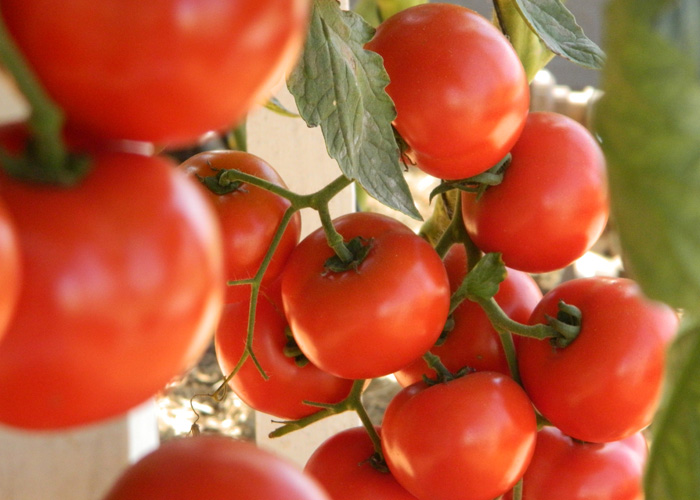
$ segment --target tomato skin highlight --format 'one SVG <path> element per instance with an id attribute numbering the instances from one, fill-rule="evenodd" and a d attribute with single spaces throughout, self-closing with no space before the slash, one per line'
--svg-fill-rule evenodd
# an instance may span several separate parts
<path id="1" fill-rule="evenodd" d="M 431 348 L 430 352 L 438 356 L 447 369 L 454 374 L 466 366 L 478 371 L 496 371 L 510 376 L 510 371 L 500 338 L 480 305 L 467 299 L 453 312 L 454 325 L 443 344 Z M 498 304 L 511 319 L 523 323 L 527 322 L 533 309 L 542 298 L 542 294 L 534 279 L 525 273 L 508 268 L 507 278 L 501 283 L 495 298 Z M 450 281 L 451 293 L 455 292 L 466 275 L 467 267 L 466 251 L 463 245 L 453 245 L 443 259 Z M 422 380 L 424 375 L 435 379 L 436 373 L 421 357 L 394 374 L 398 382 L 405 387 Z"/>
<path id="2" fill-rule="evenodd" d="M 415 500 L 415 497 L 402 487 L 389 472 L 381 472 L 373 467 L 369 460 L 375 450 L 365 427 L 355 427 L 340 432 L 330 437 L 317 448 L 306 463 L 304 471 L 317 479 L 326 490 L 332 500 Z"/>
<path id="3" fill-rule="evenodd" d="M 17 307 L 0 346 L 0 423 L 28 429 L 55 429 L 79 425 L 117 416 L 150 397 L 170 380 L 195 363 L 209 343 L 223 304 L 223 263 L 220 231 L 213 212 L 197 186 L 163 158 L 110 153 L 93 157 L 93 169 L 76 187 L 66 188 L 20 182 L 4 176 L 0 178 L 0 194 L 14 220 L 22 258 L 22 287 Z"/>
<path id="4" fill-rule="evenodd" d="M 454 380 L 428 387 L 425 383 L 419 382 L 404 389 L 396 395 L 387 408 L 382 425 L 383 451 L 389 468 L 399 483 L 420 500 L 491 500 L 511 489 L 524 474 L 534 451 L 537 428 L 534 410 L 524 391 L 510 378 L 499 372 L 476 372 Z"/>
<path id="5" fill-rule="evenodd" d="M 250 443 L 219 436 L 203 436 L 171 439 L 127 469 L 112 487 L 103 500 L 190 500 L 196 497 L 211 500 L 321 500 L 330 500 L 317 482 L 286 461 Z"/>
<path id="6" fill-rule="evenodd" d="M 623 440 L 606 443 L 586 443 L 574 441 L 554 427 L 546 427 L 539 431 L 534 455 L 523 479 L 523 500 L 644 500 L 642 481 L 647 454 L 646 440 L 641 433 L 637 433 Z M 512 491 L 503 496 L 503 500 L 512 500 Z"/>
<path id="7" fill-rule="evenodd" d="M 235 192 L 219 195 L 204 187 L 208 196 L 214 205 L 223 233 L 227 281 L 249 279 L 254 277 L 263 261 L 286 210 L 292 205 L 288 200 L 256 186 L 244 183 Z M 215 175 L 217 170 L 234 169 L 260 178 L 282 187 L 287 187 L 283 180 L 273 167 L 259 157 L 246 152 L 225 150 L 199 153 L 182 163 L 181 167 L 190 175 L 203 177 Z M 293 215 L 265 272 L 262 283 L 267 285 L 279 276 L 289 256 L 299 241 L 301 230 L 301 219 L 298 212 Z M 251 285 L 230 285 L 226 291 L 226 302 L 249 301 Z"/>
<path id="8" fill-rule="evenodd" d="M 0 8 L 9 30 L 48 93 L 78 127 L 104 137 L 174 144 L 192 143 L 205 132 L 232 127 L 271 90 L 283 73 L 293 66 L 304 40 L 311 4 L 310 0 L 266 1 L 250 0 L 201 0 L 194 2 L 183 0 L 103 0 L 97 4 L 88 0 L 72 0 L 63 3 L 58 13 L 50 0 L 1 0 Z"/>
<path id="9" fill-rule="evenodd" d="M 349 395 L 354 381 L 339 378 L 324 372 L 310 363 L 303 367 L 296 366 L 294 358 L 285 356 L 283 350 L 287 341 L 285 334 L 286 320 L 281 310 L 277 310 L 267 298 L 261 297 L 257 302 L 253 352 L 269 378 L 265 380 L 249 358 L 229 383 L 234 392 L 247 404 L 255 409 L 285 420 L 295 420 L 319 411 L 319 407 L 307 405 L 303 401 L 322 403 L 338 403 Z M 247 332 L 249 303 L 239 302 L 225 306 L 215 337 L 217 358 L 224 374 L 231 372 L 243 354 Z"/>
<path id="10" fill-rule="evenodd" d="M 484 252 L 500 252 L 505 263 L 509 267 L 531 273 L 542 273 L 564 268 L 589 250 L 601 235 L 608 218 L 609 206 L 605 160 L 600 147 L 589 131 L 571 118 L 553 112 L 534 112 L 529 115 L 521 135 L 511 151 L 512 159 L 501 184 L 488 188 L 479 199 L 472 193 L 462 193 L 462 211 L 467 231 L 476 245 Z"/>
<path id="11" fill-rule="evenodd" d="M 20 256 L 19 245 L 13 223 L 7 210 L 0 199 L 0 314 L 0 342 L 1 342 L 16 305 L 20 291 L 21 283 L 21 276 L 20 267 L 21 263 Z"/>
<path id="12" fill-rule="evenodd" d="M 427 173 L 442 179 L 459 179 L 473 176 L 497 164 L 509 151 L 521 132 L 529 108 L 529 89 L 525 71 L 513 48 L 501 32 L 482 16 L 465 7 L 443 3 L 417 5 L 392 16 L 379 25 L 373 39 L 365 47 L 380 54 L 391 81 L 386 90 L 395 103 L 397 114 L 394 125 L 416 155 L 417 166 Z"/>
<path id="13" fill-rule="evenodd" d="M 661 392 L 667 346 L 674 336 L 680 322 L 676 313 L 666 305 L 647 300 L 635 281 L 624 278 L 595 277 L 575 279 L 561 284 L 546 294 L 531 316 L 529 324 L 546 322 L 545 315 L 556 317 L 559 300 L 580 308 L 582 315 L 582 325 L 578 337 L 566 348 L 554 348 L 549 341 L 521 337 L 517 354 L 523 386 L 538 410 L 554 425 L 567 435 L 583 441 L 598 443 L 621 440 L 645 428 L 651 421 L 656 410 Z"/>
<path id="14" fill-rule="evenodd" d="M 323 230 L 319 229 L 302 240 L 290 257 L 282 275 L 282 297 L 285 313 L 298 346 L 311 362 L 323 370 L 340 377 L 354 379 L 374 378 L 392 373 L 416 359 L 429 349 L 439 336 L 447 317 L 449 306 L 449 281 L 440 257 L 431 246 L 402 223 L 383 215 L 372 213 L 350 213 L 334 220 L 334 226 L 347 242 L 358 235 L 369 241 L 372 249 L 356 270 L 329 273 L 323 266 L 334 253 L 327 243 Z"/>

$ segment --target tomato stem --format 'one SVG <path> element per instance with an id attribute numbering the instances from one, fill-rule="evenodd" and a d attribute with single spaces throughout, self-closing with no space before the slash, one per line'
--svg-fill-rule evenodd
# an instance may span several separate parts
<path id="1" fill-rule="evenodd" d="M 332 248 L 339 259 L 345 264 L 350 263 L 353 259 L 353 254 L 346 244 L 342 236 L 338 233 L 333 224 L 331 216 L 327 204 L 319 206 L 318 211 L 328 244 Z"/>
<path id="2" fill-rule="evenodd" d="M 503 347 L 510 373 L 512 378 L 519 384 L 521 384 L 521 379 L 519 373 L 518 363 L 516 353 L 514 341 L 512 335 L 509 331 L 497 328 L 500 340 Z"/>
<path id="3" fill-rule="evenodd" d="M 88 163 L 85 158 L 71 157 L 64 144 L 62 137 L 64 118 L 62 111 L 49 97 L 27 63 L 8 31 L 4 19 L 0 12 L 0 61 L 12 75 L 20 91 L 28 101 L 31 111 L 28 122 L 32 135 L 23 157 L 17 158 L 2 150 L 2 167 L 14 176 L 63 185 L 71 185 L 78 181 L 87 170 Z"/>
<path id="4" fill-rule="evenodd" d="M 313 406 L 320 407 L 319 411 L 310 415 L 297 420 L 287 421 L 278 421 L 283 425 L 270 433 L 268 437 L 273 438 L 280 437 L 303 428 L 328 417 L 349 411 L 355 411 L 368 433 L 373 444 L 376 456 L 382 461 L 384 460 L 381 444 L 381 439 L 368 414 L 362 402 L 361 396 L 365 385 L 366 380 L 360 379 L 354 381 L 352 388 L 348 396 L 343 400 L 335 404 L 319 403 L 304 401 L 304 403 Z"/>
<path id="5" fill-rule="evenodd" d="M 229 131 L 226 136 L 226 143 L 229 148 L 235 150 L 247 152 L 247 121 L 243 120 L 237 127 Z"/>
<path id="6" fill-rule="evenodd" d="M 521 478 L 516 484 L 513 488 L 512 493 L 512 500 L 522 500 L 523 486 L 523 479 Z"/>

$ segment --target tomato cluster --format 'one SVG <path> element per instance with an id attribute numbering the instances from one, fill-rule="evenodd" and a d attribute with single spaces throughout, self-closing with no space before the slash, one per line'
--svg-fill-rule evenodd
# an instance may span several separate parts
<path id="1" fill-rule="evenodd" d="M 290 66 L 302 40 L 311 2 L 205 1 L 100 2 L 71 1 L 57 18 L 46 0 L 0 0 L 0 8 L 10 31 L 50 95 L 65 112 L 70 132 L 82 137 L 71 143 L 71 152 L 89 156 L 89 173 L 69 187 L 0 176 L 0 423 L 28 429 L 54 429 L 86 424 L 119 415 L 147 398 L 196 361 L 212 338 L 227 385 L 249 406 L 301 427 L 324 415 L 355 409 L 366 426 L 334 435 L 315 452 L 303 473 L 254 446 L 223 438 L 201 437 L 168 442 L 126 471 L 105 500 L 149 498 L 344 499 L 492 500 L 496 499 L 641 500 L 640 480 L 647 451 L 642 431 L 649 425 L 659 401 L 666 349 L 678 326 L 678 315 L 667 306 L 647 300 L 633 279 L 596 277 L 568 280 L 544 294 L 530 274 L 563 269 L 590 250 L 608 223 L 606 163 L 596 138 L 578 122 L 557 113 L 530 112 L 526 73 L 508 39 L 488 21 L 465 7 L 435 3 L 409 8 L 383 22 L 366 48 L 381 55 L 391 82 L 386 90 L 397 106 L 394 125 L 419 169 L 450 184 L 454 204 L 449 227 L 435 246 L 390 216 L 360 211 L 331 219 L 327 204 L 290 192 L 273 167 L 251 153 L 226 150 L 200 152 L 176 167 L 167 157 L 125 150 L 125 140 L 190 145 L 204 132 L 234 126 Z M 370 424 L 358 395 L 368 379 L 393 375 L 403 387 L 387 407 L 381 427 Z M 300 208 L 315 208 L 323 225 L 300 241 Z M 485 262 L 501 262 L 497 273 L 484 271 Z M 487 172 L 501 182 L 480 183 Z"/>

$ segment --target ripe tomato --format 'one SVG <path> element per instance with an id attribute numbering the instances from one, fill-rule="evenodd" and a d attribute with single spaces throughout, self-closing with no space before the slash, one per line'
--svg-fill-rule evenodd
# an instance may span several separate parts
<path id="1" fill-rule="evenodd" d="M 341 377 L 356 379 L 372 378 L 392 373 L 418 358 L 432 346 L 439 336 L 448 314 L 450 293 L 448 278 L 440 257 L 430 245 L 400 222 L 383 215 L 372 213 L 351 213 L 335 219 L 334 227 L 348 241 L 361 235 L 370 245 L 369 253 L 356 269 L 340 272 L 328 271 L 323 265 L 334 253 L 327 243 L 324 231 L 319 229 L 307 236 L 293 252 L 282 274 L 282 298 L 285 312 L 297 344 L 310 361 L 323 370 Z"/>
<path id="2" fill-rule="evenodd" d="M 440 357 L 441 361 L 453 374 L 467 366 L 479 371 L 496 371 L 510 376 L 509 368 L 498 332 L 492 326 L 484 311 L 477 303 L 466 300 L 453 313 L 454 325 L 443 343 L 430 349 L 432 353 Z M 542 293 L 534 280 L 526 273 L 509 269 L 506 279 L 502 282 L 495 296 L 496 301 L 510 318 L 521 323 L 527 322 L 533 309 L 542 298 Z M 452 294 L 457 289 L 466 275 L 467 267 L 467 257 L 464 245 L 453 245 L 445 256 L 444 261 L 448 274 Z M 421 357 L 394 374 L 398 382 L 405 387 L 423 379 L 423 375 L 433 378 L 437 375 Z"/>
<path id="3" fill-rule="evenodd" d="M 315 413 L 320 408 L 304 404 L 303 400 L 324 403 L 336 403 L 348 396 L 353 384 L 351 380 L 339 378 L 322 371 L 310 363 L 302 367 L 297 366 L 293 357 L 286 356 L 283 351 L 287 341 L 285 330 L 287 323 L 281 310 L 277 309 L 265 296 L 257 301 L 253 352 L 270 379 L 265 380 L 249 358 L 229 383 L 236 394 L 251 407 L 279 418 L 293 420 Z M 216 330 L 215 342 L 217 357 L 222 370 L 226 374 L 231 372 L 243 354 L 246 339 L 249 305 L 246 301 L 225 305 L 220 324 Z"/>
<path id="4" fill-rule="evenodd" d="M 467 231 L 477 246 L 485 252 L 501 252 L 505 265 L 519 270 L 536 273 L 547 272 L 563 268 L 588 251 L 602 233 L 607 221 L 609 210 L 605 162 L 601 149 L 591 134 L 579 123 L 563 115 L 549 112 L 536 112 L 529 115 L 524 130 L 511 152 L 512 159 L 501 184 L 488 188 L 479 200 L 474 193 L 462 193 L 462 211 Z"/>
<path id="5" fill-rule="evenodd" d="M 572 280 L 561 284 L 546 294 L 531 316 L 530 324 L 546 322 L 546 315 L 556 317 L 559 300 L 578 307 L 583 315 L 579 336 L 566 348 L 556 348 L 547 340 L 521 338 L 518 347 L 518 360 L 523 385 L 536 408 L 554 425 L 567 435 L 587 442 L 606 442 L 619 440 L 638 432 L 650 423 L 658 403 L 664 371 L 666 347 L 676 332 L 679 321 L 674 311 L 665 305 L 647 300 L 636 283 L 630 279 L 597 277 Z"/>
<path id="6" fill-rule="evenodd" d="M 525 472 L 534 450 L 537 428 L 535 414 L 529 399 L 517 383 L 503 374 L 483 371 L 428 387 L 422 381 L 403 389 L 388 405 L 382 425 L 382 439 L 385 458 L 390 469 L 397 481 L 420 500 L 491 500 L 510 490 Z"/>
<path id="7" fill-rule="evenodd" d="M 206 190 L 216 209 L 221 226 L 224 240 L 224 253 L 226 261 L 226 280 L 240 280 L 254 277 L 262 262 L 285 212 L 291 205 L 288 200 L 263 189 L 247 184 L 241 184 L 238 189 L 226 194 L 215 194 L 210 189 Z M 189 175 L 204 177 L 215 175 L 217 170 L 234 169 L 263 179 L 286 188 L 284 181 L 270 165 L 255 155 L 239 151 L 209 151 L 195 155 L 180 165 Z M 300 239 L 301 223 L 300 215 L 296 212 L 290 221 L 283 235 L 263 278 L 263 283 L 269 283 L 280 274 L 285 262 Z M 247 301 L 250 296 L 250 285 L 236 285 L 227 287 L 226 302 Z"/>
<path id="8" fill-rule="evenodd" d="M 21 283 L 19 245 L 15 231 L 14 225 L 7 210 L 2 202 L 0 202 L 0 339 L 2 339 L 11 316 L 13 314 L 20 291 Z"/>
<path id="9" fill-rule="evenodd" d="M 118 415 L 151 396 L 175 376 L 198 360 L 211 339 L 223 302 L 223 263 L 220 234 L 215 215 L 198 187 L 165 159 L 121 153 L 112 153 L 94 156 L 92 172 L 78 185 L 70 189 L 0 178 L 0 194 L 15 222 L 22 262 L 22 287 L 17 306 L 0 347 L 0 422 L 14 426 L 35 429 L 51 429 L 83 424 Z"/>
<path id="10" fill-rule="evenodd" d="M 295 61 L 304 39 L 311 2 L 307 0 L 235 0 L 231 1 L 201 0 L 195 2 L 180 0 L 103 0 L 98 3 L 88 0 L 71 0 L 62 3 L 59 12 L 51 0 L 1 0 L 0 8 L 10 31 L 49 94 L 77 126 L 107 137 L 158 142 L 184 143 L 193 141 L 205 132 L 233 126 Z"/>
<path id="11" fill-rule="evenodd" d="M 381 24 L 366 48 L 380 54 L 391 81 L 386 90 L 395 103 L 397 114 L 394 125 L 415 153 L 418 167 L 430 174 L 443 179 L 459 179 L 473 176 L 497 164 L 509 151 L 521 132 L 529 108 L 529 92 L 526 74 L 516 52 L 503 34 L 486 19 L 470 9 L 458 5 L 436 3 L 415 6 L 393 15 Z"/>
<path id="12" fill-rule="evenodd" d="M 546 427 L 538 432 L 535 452 L 523 480 L 523 500 L 643 500 L 642 479 L 647 452 L 645 439 L 639 432 L 621 441 L 606 443 L 585 443 L 571 439 L 553 427 Z M 504 495 L 503 500 L 512 500 L 512 492 Z"/>
<path id="13" fill-rule="evenodd" d="M 103 500 L 190 500 L 197 498 L 212 500 L 330 500 L 312 478 L 304 474 L 293 465 L 276 456 L 249 443 L 220 436 L 199 436 L 168 440 L 158 448 L 127 469 L 112 487 Z"/>
<path id="14" fill-rule="evenodd" d="M 318 480 L 333 500 L 415 500 L 415 497 L 402 487 L 389 472 L 381 472 L 370 463 L 370 459 L 374 453 L 374 448 L 366 429 L 362 426 L 345 430 L 328 438 L 316 449 L 307 462 L 304 471 Z"/>

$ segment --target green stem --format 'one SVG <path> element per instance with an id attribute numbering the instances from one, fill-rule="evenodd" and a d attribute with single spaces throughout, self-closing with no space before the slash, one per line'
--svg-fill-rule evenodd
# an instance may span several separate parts
<path id="1" fill-rule="evenodd" d="M 504 351 L 511 376 L 518 384 L 521 384 L 521 379 L 520 377 L 514 341 L 512 335 L 508 330 L 496 329 L 499 335 Z"/>
<path id="2" fill-rule="evenodd" d="M 290 201 L 294 207 L 296 201 L 297 201 L 305 197 L 303 195 L 299 195 L 270 181 L 236 170 L 227 170 L 220 175 L 220 182 L 232 183 L 236 181 L 241 181 L 273 193 Z"/>
<path id="3" fill-rule="evenodd" d="M 342 236 L 334 228 L 330 214 L 329 207 L 330 200 L 353 182 L 344 176 L 339 177 L 322 189 L 309 195 L 300 195 L 273 183 L 236 170 L 228 170 L 219 177 L 227 182 L 242 181 L 269 191 L 290 201 L 294 210 L 299 210 L 303 208 L 312 208 L 319 213 L 322 225 L 326 234 L 329 245 L 343 262 L 350 262 L 354 256 L 346 246 Z"/>
<path id="4" fill-rule="evenodd" d="M 435 371 L 437 375 L 438 381 L 445 382 L 449 381 L 454 379 L 454 375 L 447 369 L 441 361 L 439 357 L 432 352 L 428 351 L 423 356 L 423 360 L 427 363 L 429 367 Z"/>
<path id="5" fill-rule="evenodd" d="M 319 411 L 301 419 L 290 421 L 278 422 L 284 424 L 269 434 L 269 438 L 277 438 L 306 427 L 312 424 L 328 417 L 349 411 L 355 411 L 358 415 L 363 425 L 366 429 L 372 441 L 376 454 L 383 460 L 381 440 L 364 407 L 361 400 L 361 395 L 366 380 L 355 380 L 348 396 L 341 402 L 334 404 L 327 404 L 308 402 L 305 403 L 321 408 Z"/>
<path id="6" fill-rule="evenodd" d="M 353 259 L 353 254 L 348 248 L 341 234 L 337 232 L 333 224 L 331 216 L 327 204 L 321 206 L 318 211 L 328 244 L 343 263 L 350 263 Z"/>
<path id="7" fill-rule="evenodd" d="M 512 500 L 522 500 L 523 486 L 523 479 L 521 478 L 516 484 L 513 489 L 512 492 Z"/>
<path id="8" fill-rule="evenodd" d="M 247 144 L 247 121 L 245 120 L 235 128 L 228 133 L 226 139 L 227 145 L 230 149 L 247 152 L 248 147 Z"/>
<path id="9" fill-rule="evenodd" d="M 12 174 L 64 185 L 69 185 L 77 181 L 84 173 L 88 164 L 84 161 L 72 161 L 62 139 L 64 117 L 61 109 L 53 103 L 27 63 L 7 30 L 4 20 L 0 13 L 0 62 L 12 74 L 19 89 L 30 105 L 31 113 L 28 122 L 32 135 L 32 156 L 30 161 L 22 161 L 3 153 L 3 165 Z"/>
<path id="10" fill-rule="evenodd" d="M 381 442 L 381 439 L 364 406 L 362 403 L 361 396 L 365 381 L 366 380 L 361 380 L 354 383 L 350 396 L 351 403 L 353 408 L 358 415 L 362 423 L 369 435 L 374 447 L 375 453 L 381 460 L 383 463 L 384 459 Z"/>
<path id="11" fill-rule="evenodd" d="M 526 325 L 515 321 L 508 317 L 508 316 L 493 298 L 487 300 L 476 297 L 467 297 L 471 300 L 479 303 L 494 327 L 498 330 L 510 332 L 519 335 L 539 339 L 543 339 L 555 337 L 559 335 L 555 329 L 546 324 Z"/>

